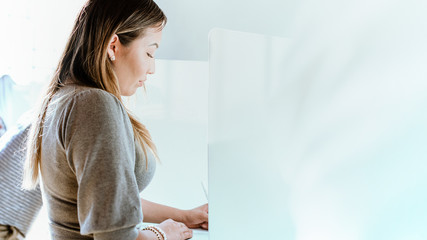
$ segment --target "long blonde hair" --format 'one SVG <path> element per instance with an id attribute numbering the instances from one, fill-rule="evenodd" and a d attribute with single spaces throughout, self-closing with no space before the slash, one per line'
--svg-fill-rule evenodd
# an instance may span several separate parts
<path id="1" fill-rule="evenodd" d="M 49 104 L 55 93 L 63 86 L 65 80 L 70 80 L 74 83 L 101 89 L 113 94 L 122 102 L 117 78 L 113 70 L 111 62 L 108 57 L 107 52 L 109 41 L 115 33 L 119 37 L 121 44 L 127 46 L 134 40 L 144 35 L 145 28 L 158 27 L 160 31 L 166 23 L 167 19 L 162 11 L 153 0 L 128 0 L 120 2 L 113 0 L 88 0 L 77 18 L 63 54 L 60 60 L 55 73 L 50 83 L 36 118 L 31 127 L 27 142 L 27 156 L 24 167 L 23 189 L 33 189 L 37 186 L 39 179 L 39 170 L 41 162 L 43 126 Z M 158 157 L 156 148 L 146 127 L 141 123 L 127 110 L 133 129 L 134 135 L 137 141 L 142 147 L 145 158 L 149 149 Z"/>

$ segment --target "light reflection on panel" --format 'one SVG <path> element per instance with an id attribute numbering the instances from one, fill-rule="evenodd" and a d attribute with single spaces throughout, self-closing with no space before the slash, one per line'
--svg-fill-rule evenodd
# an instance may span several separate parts
<path id="1" fill-rule="evenodd" d="M 289 203 L 289 187 L 283 184 L 280 173 L 280 155 L 273 155 L 272 142 L 277 141 L 275 131 L 271 117 L 271 109 L 278 106 L 271 105 L 274 101 L 281 76 L 281 68 L 280 63 L 290 43 L 289 39 L 275 38 L 245 33 L 234 32 L 217 29 L 210 32 L 210 68 L 208 138 L 209 143 L 210 239 L 277 239 L 279 230 L 281 239 L 293 238 L 293 228 L 288 207 Z"/>
<path id="2" fill-rule="evenodd" d="M 211 240 L 224 239 L 255 239 L 272 238 L 306 240 L 317 239 L 328 240 L 427 239 L 427 207 L 427 170 L 425 160 L 427 156 L 427 70 L 424 66 L 427 50 L 419 40 L 385 30 L 374 37 L 359 41 L 364 36 L 348 29 L 356 37 L 348 39 L 346 34 L 333 40 L 319 32 L 297 35 L 290 44 L 285 40 L 271 48 L 273 38 L 259 35 L 219 30 L 212 31 L 210 41 L 209 162 Z M 397 38 L 387 39 L 400 44 L 395 57 L 388 57 L 394 47 L 382 44 L 389 35 Z M 317 27 L 316 23 L 311 22 L 299 27 Z"/>
<path id="3" fill-rule="evenodd" d="M 380 0 L 356 2 L 335 0 L 316 1 L 302 0 L 295 24 L 294 43 L 291 54 L 286 55 L 283 67 L 282 104 L 283 124 L 278 131 L 284 135 L 284 153 L 286 157 L 282 165 L 284 181 L 292 186 L 290 207 L 296 228 L 296 239 L 361 239 L 366 240 L 389 239 L 427 239 L 427 207 L 424 203 L 427 199 L 427 171 L 425 160 L 427 156 L 427 80 L 427 54 L 426 3 L 422 1 L 393 2 Z"/>

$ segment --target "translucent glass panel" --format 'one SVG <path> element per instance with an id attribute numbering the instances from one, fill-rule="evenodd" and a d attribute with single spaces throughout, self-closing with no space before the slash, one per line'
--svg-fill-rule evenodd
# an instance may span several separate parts
<path id="1" fill-rule="evenodd" d="M 290 41 L 286 39 L 215 29 L 210 34 L 210 64 L 209 105 L 208 135 L 209 143 L 209 181 L 210 223 L 210 239 L 273 239 L 279 237 L 283 239 L 291 239 L 293 228 L 290 216 L 289 201 L 289 185 L 285 184 L 281 176 L 280 165 L 283 160 L 283 156 L 278 150 L 285 146 L 278 144 L 282 139 L 276 128 L 282 124 L 274 115 L 282 111 L 278 98 L 278 88 L 282 80 L 281 65 L 283 55 L 288 49 Z"/>
<path id="2" fill-rule="evenodd" d="M 425 62 L 421 61 L 427 56 L 426 49 L 418 38 L 400 37 L 386 30 L 374 38 L 359 39 L 357 32 L 350 31 L 355 38 L 329 39 L 319 31 L 306 35 L 303 30 L 292 41 L 253 34 L 216 30 L 210 35 L 210 89 L 208 131 L 209 147 L 210 239 L 262 239 L 271 238 L 304 240 L 319 239 L 425 239 L 427 218 L 427 170 L 425 160 L 427 156 L 427 91 Z M 396 58 L 390 56 L 393 48 L 386 40 L 396 43 Z M 386 32 L 396 39 L 388 38 Z"/>

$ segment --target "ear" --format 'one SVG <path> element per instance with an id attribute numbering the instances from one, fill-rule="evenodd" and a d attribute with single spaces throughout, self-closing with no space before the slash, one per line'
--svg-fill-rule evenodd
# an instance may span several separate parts
<path id="1" fill-rule="evenodd" d="M 119 43 L 119 39 L 117 35 L 118 34 L 114 34 L 110 40 L 108 45 L 107 52 L 109 58 L 113 61 L 115 59 L 116 53 L 119 47 L 120 41 Z"/>

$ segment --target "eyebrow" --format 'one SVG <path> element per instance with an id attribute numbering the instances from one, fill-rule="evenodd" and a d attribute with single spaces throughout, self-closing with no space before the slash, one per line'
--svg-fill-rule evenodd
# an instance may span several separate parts
<path id="1" fill-rule="evenodd" d="M 148 46 L 155 46 L 156 48 L 160 48 L 159 47 L 158 43 L 153 43 Z"/>

